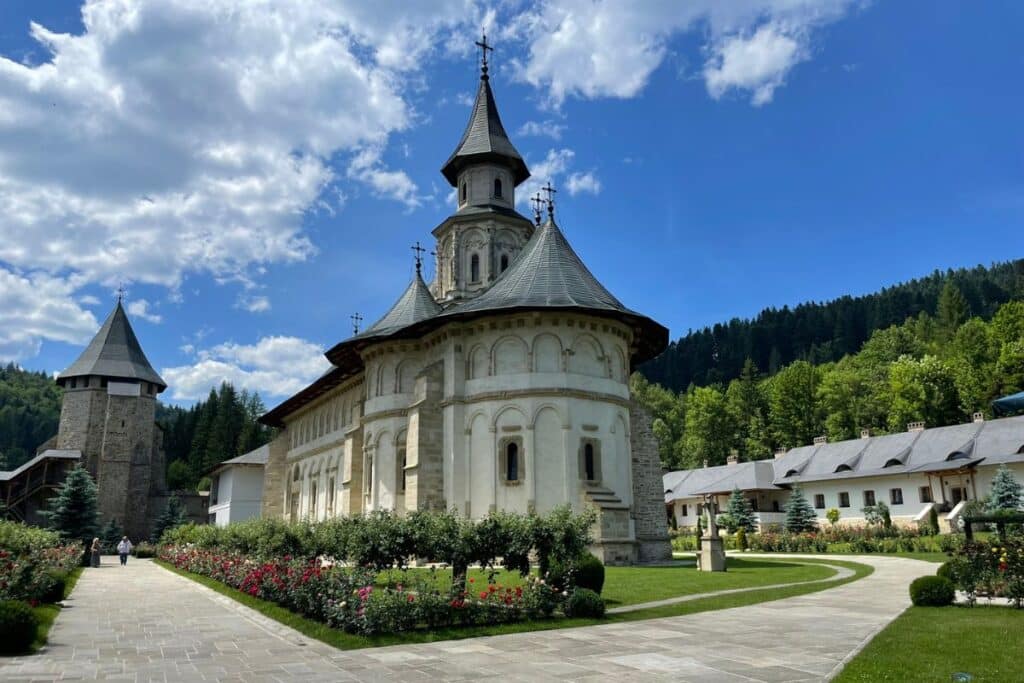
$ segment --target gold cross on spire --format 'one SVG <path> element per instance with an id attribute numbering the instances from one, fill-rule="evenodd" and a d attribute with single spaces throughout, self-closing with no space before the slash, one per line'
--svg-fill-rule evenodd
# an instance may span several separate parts
<path id="1" fill-rule="evenodd" d="M 488 72 L 488 51 L 493 52 L 493 47 L 488 43 L 485 31 L 483 31 L 481 41 L 476 41 L 475 45 L 481 48 L 482 57 L 481 62 L 482 73 L 485 78 Z"/>

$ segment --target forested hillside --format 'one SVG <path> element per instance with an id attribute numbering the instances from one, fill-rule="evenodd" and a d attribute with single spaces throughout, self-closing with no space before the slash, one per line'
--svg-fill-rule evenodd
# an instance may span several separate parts
<path id="1" fill-rule="evenodd" d="M 859 350 L 875 331 L 897 325 L 924 312 L 935 316 L 942 290 L 947 282 L 953 282 L 965 299 L 969 316 L 990 319 L 1000 305 L 1010 300 L 1024 298 L 1024 259 L 989 266 L 934 273 L 927 277 L 892 286 L 875 293 L 858 297 L 847 296 L 825 303 L 805 303 L 794 308 L 766 309 L 752 320 L 736 319 L 689 333 L 672 343 L 665 352 L 640 368 L 640 372 L 649 380 L 676 391 L 686 390 L 690 385 L 705 386 L 738 378 L 748 358 L 762 371 L 770 375 L 796 360 L 805 360 L 815 365 L 840 359 Z"/>
<path id="2" fill-rule="evenodd" d="M 1000 396 L 1024 390 L 1024 300 L 1002 304 L 988 322 L 980 317 L 968 318 L 972 305 L 950 281 L 939 295 L 936 315 L 923 312 L 896 325 L 875 331 L 857 353 L 817 365 L 802 359 L 783 366 L 773 375 L 763 374 L 752 360 L 742 364 L 738 378 L 677 393 L 652 383 L 637 372 L 633 377 L 633 392 L 655 417 L 654 428 L 660 447 L 663 465 L 672 469 L 698 467 L 705 459 L 711 464 L 722 464 L 733 448 L 745 459 L 769 458 L 776 448 L 809 444 L 821 434 L 833 441 L 857 437 L 863 428 L 876 433 L 905 430 L 908 422 L 924 421 L 929 428 L 967 421 L 975 410 L 991 415 L 991 400 Z"/>
<path id="3" fill-rule="evenodd" d="M 267 410 L 257 393 L 237 392 L 231 384 L 223 383 L 218 390 L 212 389 L 207 399 L 199 402 L 187 409 L 160 405 L 156 421 L 164 428 L 164 447 L 168 464 L 168 486 L 173 489 L 192 489 L 210 469 L 221 462 L 252 450 L 268 442 L 273 437 L 273 431 L 257 422 L 258 417 Z"/>
<path id="4" fill-rule="evenodd" d="M 266 409 L 257 393 L 237 392 L 230 384 L 222 384 L 218 391 L 212 389 L 208 398 L 187 409 L 157 403 L 157 421 L 162 429 L 168 468 L 168 483 L 173 488 L 193 488 L 210 468 L 222 461 L 249 451 L 266 443 L 272 438 L 272 431 L 255 421 Z M 34 455 L 38 447 L 57 433 L 62 391 L 47 373 L 26 371 L 11 364 L 0 368 L 0 470 L 15 469 Z"/>
<path id="5" fill-rule="evenodd" d="M 42 372 L 29 372 L 11 364 L 0 368 L 0 470 L 14 469 L 35 455 L 36 448 L 57 432 L 60 411 L 61 391 L 51 377 Z"/>

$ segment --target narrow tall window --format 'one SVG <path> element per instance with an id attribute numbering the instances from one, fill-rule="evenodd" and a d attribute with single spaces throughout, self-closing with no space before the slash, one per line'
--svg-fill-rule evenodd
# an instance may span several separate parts
<path id="1" fill-rule="evenodd" d="M 403 494 L 406 492 L 407 484 L 406 465 L 407 467 L 407 456 L 406 451 L 403 447 L 399 452 L 400 471 L 399 475 L 400 479 L 400 490 Z"/>
<path id="2" fill-rule="evenodd" d="M 683 503 L 685 504 L 681 504 L 681 514 L 680 516 L 684 517 L 688 516 L 688 504 Z"/>
<path id="3" fill-rule="evenodd" d="M 470 269 L 470 278 L 471 282 L 480 282 L 480 259 L 478 254 L 473 254 L 471 258 Z"/>
<path id="4" fill-rule="evenodd" d="M 464 181 L 461 186 L 460 201 L 461 203 L 465 203 L 467 199 L 467 185 Z"/>
<path id="5" fill-rule="evenodd" d="M 310 514 L 313 518 L 317 518 L 317 485 L 315 481 L 311 482 L 310 503 Z"/>
<path id="6" fill-rule="evenodd" d="M 588 481 L 595 481 L 595 465 L 593 444 L 587 443 L 584 448 L 584 460 L 585 476 Z"/>
<path id="7" fill-rule="evenodd" d="M 509 260 L 508 255 L 502 254 L 500 261 L 500 271 L 503 272 L 508 268 L 509 264 Z"/>
<path id="8" fill-rule="evenodd" d="M 502 198 L 502 183 L 500 178 L 494 178 L 494 197 L 498 198 Z"/>
<path id="9" fill-rule="evenodd" d="M 506 447 L 506 481 L 518 481 L 518 460 L 518 445 L 514 442 L 509 442 Z"/>

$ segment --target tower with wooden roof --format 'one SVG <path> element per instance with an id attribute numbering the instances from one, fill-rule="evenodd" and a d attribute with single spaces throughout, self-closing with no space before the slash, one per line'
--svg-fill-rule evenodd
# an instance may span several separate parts
<path id="1" fill-rule="evenodd" d="M 165 475 L 160 433 L 155 424 L 156 396 L 166 388 L 166 383 L 151 366 L 128 319 L 120 299 L 95 336 L 77 360 L 57 377 L 57 383 L 64 389 L 56 449 L 81 452 L 81 461 L 97 482 L 100 518 L 104 521 L 115 519 L 133 540 L 148 538 L 149 524 L 146 518 L 160 511 L 150 510 L 152 497 L 165 495 Z"/>

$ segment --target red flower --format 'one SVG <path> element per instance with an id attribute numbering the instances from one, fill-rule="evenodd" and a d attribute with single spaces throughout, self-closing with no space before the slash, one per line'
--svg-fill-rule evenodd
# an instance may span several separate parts
<path id="1" fill-rule="evenodd" d="M 475 579 L 471 577 L 470 579 L 469 577 L 469 583 L 475 583 Z"/>
<path id="2" fill-rule="evenodd" d="M 415 599 L 413 594 L 409 594 L 408 597 L 408 601 L 409 603 L 413 603 Z"/>
<path id="3" fill-rule="evenodd" d="M 481 600 L 486 600 L 488 596 L 488 592 L 486 591 L 481 591 L 479 596 Z"/>

